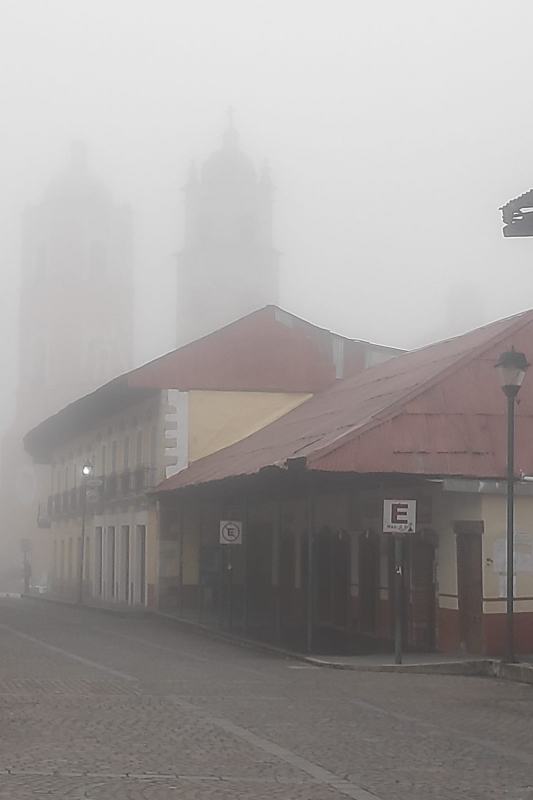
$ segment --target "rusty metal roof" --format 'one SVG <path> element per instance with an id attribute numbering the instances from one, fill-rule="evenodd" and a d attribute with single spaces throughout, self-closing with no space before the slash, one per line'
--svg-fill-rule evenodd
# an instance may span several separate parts
<path id="1" fill-rule="evenodd" d="M 314 393 L 332 384 L 340 376 L 352 375 L 364 369 L 369 357 L 392 357 L 405 351 L 339 336 L 272 305 L 251 313 L 215 331 L 116 378 L 93 392 L 78 399 L 41 423 L 28 433 L 24 440 L 26 450 L 34 457 L 45 458 L 51 447 L 89 429 L 100 420 L 161 389 L 233 391 L 264 391 L 294 393 Z"/>
<path id="2" fill-rule="evenodd" d="M 527 311 L 456 337 L 404 354 L 333 385 L 264 429 L 231 446 L 191 464 L 188 468 L 160 484 L 157 491 L 165 492 L 227 478 L 254 474 L 269 466 L 286 467 L 292 459 L 304 459 L 308 469 L 345 472 L 502 477 L 505 473 L 505 401 L 494 365 L 501 351 L 514 346 L 533 361 L 533 311 Z M 527 374 L 520 394 L 517 421 L 517 468 L 533 474 L 533 449 L 527 445 L 533 440 L 533 374 Z"/>
<path id="3" fill-rule="evenodd" d="M 128 384 L 132 387 L 178 389 L 182 391 L 195 390 L 238 391 L 267 391 L 312 393 L 325 388 L 339 376 L 353 375 L 365 367 L 365 356 L 368 351 L 380 351 L 394 356 L 404 351 L 340 336 L 306 321 L 276 306 L 270 305 L 258 310 L 144 365 L 128 374 Z"/>

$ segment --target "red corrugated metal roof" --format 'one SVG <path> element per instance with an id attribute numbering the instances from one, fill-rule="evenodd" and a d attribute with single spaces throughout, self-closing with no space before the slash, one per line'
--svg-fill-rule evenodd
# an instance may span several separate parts
<path id="1" fill-rule="evenodd" d="M 222 328 L 118 377 L 88 395 L 78 399 L 34 428 L 25 437 L 25 447 L 32 456 L 41 458 L 52 445 L 89 429 L 99 419 L 148 394 L 161 389 L 233 391 L 272 391 L 292 393 L 314 393 L 332 384 L 338 375 L 352 375 L 364 369 L 367 353 L 384 353 L 392 356 L 404 351 L 357 340 L 351 340 L 314 325 L 275 306 L 266 306 Z"/>
<path id="2" fill-rule="evenodd" d="M 320 391 L 336 380 L 339 358 L 344 366 L 344 376 L 354 374 L 364 368 L 365 350 L 370 349 L 390 351 L 391 355 L 403 351 L 345 338 L 310 323 L 275 306 L 267 306 L 153 361 L 128 374 L 128 384 L 132 387 L 177 389 L 183 390 L 310 392 Z"/>
<path id="3" fill-rule="evenodd" d="M 404 354 L 351 378 L 338 382 L 266 428 L 227 448 L 193 463 L 190 467 L 162 483 L 157 490 L 168 491 L 230 477 L 253 474 L 268 466 L 285 466 L 290 459 L 305 458 L 308 469 L 335 471 L 460 475 L 480 477 L 503 476 L 505 460 L 505 404 L 494 365 L 500 352 L 514 345 L 533 361 L 533 310 L 478 328 L 464 335 Z M 533 375 L 527 375 L 520 396 L 517 423 L 517 468 L 533 473 L 533 449 L 525 445 L 533 439 Z"/>

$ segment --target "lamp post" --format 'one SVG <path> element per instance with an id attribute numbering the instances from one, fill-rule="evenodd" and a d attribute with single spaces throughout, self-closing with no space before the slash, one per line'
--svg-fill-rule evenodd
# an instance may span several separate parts
<path id="1" fill-rule="evenodd" d="M 525 376 L 526 371 L 529 365 L 524 353 L 515 351 L 514 348 L 501 355 L 496 365 L 499 370 L 502 389 L 507 398 L 507 527 L 506 534 L 507 570 L 506 581 L 507 585 L 506 600 L 506 657 L 508 661 L 514 661 L 514 622 L 513 617 L 514 605 L 514 453 L 515 401 Z"/>
<path id="2" fill-rule="evenodd" d="M 85 534 L 86 518 L 87 496 L 87 487 L 88 481 L 93 472 L 93 466 L 88 462 L 82 466 L 82 483 L 81 506 L 82 515 L 81 526 L 80 559 L 79 575 L 78 598 L 78 603 L 81 605 L 83 601 L 83 585 L 84 569 L 85 547 Z"/>

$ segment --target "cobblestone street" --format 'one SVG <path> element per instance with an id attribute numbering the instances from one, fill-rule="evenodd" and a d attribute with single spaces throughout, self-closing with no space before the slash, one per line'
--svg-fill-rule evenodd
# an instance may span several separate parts
<path id="1" fill-rule="evenodd" d="M 13 800 L 45 797 L 102 800 L 110 798 L 156 800 L 167 798 L 271 798 L 275 800 L 334 800 L 347 797 L 359 800 L 458 800 L 533 800 L 533 687 L 478 678 L 349 672 L 316 668 L 185 632 L 172 621 L 150 616 L 118 615 L 37 601 L 2 599 L 0 603 L 0 799 Z"/>

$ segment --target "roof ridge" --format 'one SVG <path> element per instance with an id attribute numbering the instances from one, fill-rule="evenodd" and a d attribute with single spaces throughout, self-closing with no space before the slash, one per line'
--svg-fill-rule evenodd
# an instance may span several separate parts
<path id="1" fill-rule="evenodd" d="M 395 417 L 395 412 L 442 380 L 455 370 L 464 366 L 490 348 L 501 338 L 511 332 L 514 333 L 533 321 L 533 309 L 529 309 L 507 318 L 510 322 L 504 331 L 500 331 L 476 347 L 460 355 L 449 364 L 402 396 L 396 399 L 370 417 L 368 421 L 354 427 L 351 431 L 341 434 L 322 448 L 316 450 L 305 460 L 310 463 L 317 461 L 337 448 L 340 439 L 344 439 L 346 443 L 366 432 L 380 426 Z M 412 352 L 419 352 L 426 348 L 421 348 L 417 351 L 409 351 L 404 355 L 408 356 Z M 467 332 L 461 336 L 467 336 L 480 328 Z M 462 337 L 458 336 L 453 338 L 457 339 Z M 428 348 L 434 346 L 428 344 Z M 487 327 L 494 323 L 489 323 Z M 445 342 L 451 340 L 441 340 Z"/>

